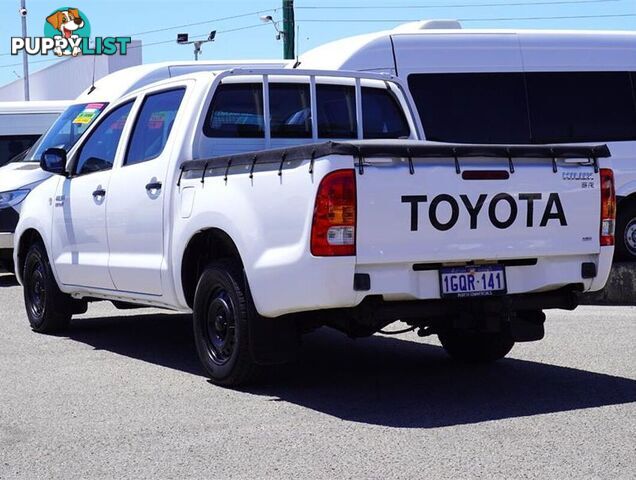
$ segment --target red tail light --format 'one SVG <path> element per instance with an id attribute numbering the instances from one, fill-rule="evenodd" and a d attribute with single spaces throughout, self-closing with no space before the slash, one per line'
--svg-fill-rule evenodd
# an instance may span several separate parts
<path id="1" fill-rule="evenodd" d="M 311 236 L 311 253 L 316 256 L 354 256 L 356 252 L 356 192 L 355 171 L 351 169 L 335 171 L 324 177 L 319 187 L 316 199 Z"/>
<path id="2" fill-rule="evenodd" d="M 615 242 L 616 201 L 613 170 L 609 169 L 600 169 L 601 187 L 601 221 L 600 246 L 613 246 Z"/>

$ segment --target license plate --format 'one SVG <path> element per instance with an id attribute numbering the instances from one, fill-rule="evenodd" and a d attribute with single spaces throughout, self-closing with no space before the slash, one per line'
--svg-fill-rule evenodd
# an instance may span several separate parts
<path id="1" fill-rule="evenodd" d="M 472 266 L 440 268 L 440 284 L 441 296 L 444 298 L 450 298 L 484 296 L 502 295 L 507 293 L 507 289 L 505 271 L 505 267 L 501 265 L 490 265 L 486 266 Z"/>

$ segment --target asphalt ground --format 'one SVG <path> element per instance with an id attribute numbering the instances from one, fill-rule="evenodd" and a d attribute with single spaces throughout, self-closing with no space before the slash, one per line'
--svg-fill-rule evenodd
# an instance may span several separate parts
<path id="1" fill-rule="evenodd" d="M 414 334 L 351 341 L 338 333 L 323 329 L 305 338 L 302 356 L 296 364 L 271 370 L 259 385 L 237 391 L 212 386 L 203 375 L 194 350 L 190 317 L 149 310 L 119 312 L 106 303 L 94 304 L 62 337 L 33 334 L 25 317 L 21 290 L 12 276 L 0 275 L 0 479 L 146 478 L 389 479 L 449 478 L 636 479 L 636 307 L 582 307 L 574 312 L 549 312 L 546 338 L 541 342 L 516 345 L 508 358 L 492 366 L 469 367 L 450 362 L 434 338 L 420 339 Z"/>

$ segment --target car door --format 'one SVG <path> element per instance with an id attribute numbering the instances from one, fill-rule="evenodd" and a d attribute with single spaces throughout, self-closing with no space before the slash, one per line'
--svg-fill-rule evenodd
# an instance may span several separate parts
<path id="1" fill-rule="evenodd" d="M 122 154 L 123 147 L 119 144 L 134 102 L 131 100 L 108 113 L 89 135 L 72 160 L 72 175 L 61 182 L 56 195 L 53 217 L 52 249 L 58 276 L 62 284 L 103 289 L 115 289 L 108 268 L 108 248 L 106 226 L 106 206 L 112 169 L 118 155 Z"/>
<path id="2" fill-rule="evenodd" d="M 117 290 L 152 295 L 162 295 L 161 273 L 166 265 L 164 261 L 164 211 L 165 183 L 168 170 L 171 150 L 168 141 L 185 92 L 185 86 L 148 94 L 144 98 L 133 126 L 122 166 L 113 171 L 107 208 L 108 241 L 110 250 L 109 265 L 111 276 Z"/>

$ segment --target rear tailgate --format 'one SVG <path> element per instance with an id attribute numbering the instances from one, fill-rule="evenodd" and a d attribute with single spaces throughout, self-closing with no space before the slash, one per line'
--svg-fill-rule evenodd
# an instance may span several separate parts
<path id="1" fill-rule="evenodd" d="M 364 163 L 357 175 L 358 216 L 357 221 L 357 263 L 361 265 L 397 263 L 441 263 L 512 259 L 532 259 L 550 256 L 598 254 L 600 250 L 600 181 L 594 158 L 610 156 L 606 147 L 560 147 L 404 146 L 401 154 L 396 145 L 387 146 L 385 154 L 378 144 L 362 153 Z"/>

